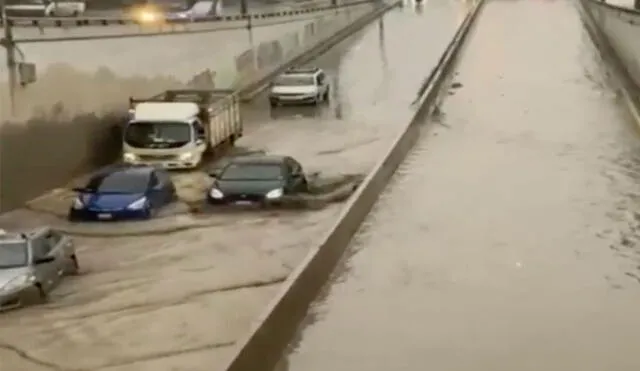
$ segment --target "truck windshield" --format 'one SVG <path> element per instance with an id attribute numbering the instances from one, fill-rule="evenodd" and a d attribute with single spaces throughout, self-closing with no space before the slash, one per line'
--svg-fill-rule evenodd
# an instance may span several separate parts
<path id="1" fill-rule="evenodd" d="M 28 262 L 28 252 L 27 243 L 23 241 L 0 241 L 0 269 L 8 269 L 26 266 Z"/>
<path id="2" fill-rule="evenodd" d="M 192 129 L 191 125 L 183 122 L 139 122 L 131 122 L 125 129 L 124 140 L 127 144 L 133 147 L 144 148 L 177 148 L 183 146 L 192 140 Z"/>
<path id="3" fill-rule="evenodd" d="M 284 75 L 277 78 L 275 82 L 275 86 L 310 86 L 315 85 L 314 81 L 314 77 L 311 75 Z"/>

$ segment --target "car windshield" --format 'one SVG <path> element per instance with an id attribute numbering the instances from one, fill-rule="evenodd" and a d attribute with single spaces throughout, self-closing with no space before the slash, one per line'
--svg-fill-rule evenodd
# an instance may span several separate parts
<path id="1" fill-rule="evenodd" d="M 315 85 L 314 79 L 314 75 L 282 75 L 276 79 L 275 84 L 277 86 L 306 86 Z"/>
<path id="2" fill-rule="evenodd" d="M 91 192 L 98 193 L 114 193 L 125 194 L 144 193 L 147 189 L 149 182 L 148 174 L 143 173 L 129 172 L 121 171 L 123 172 L 116 172 L 95 176 L 90 180 L 85 189 Z"/>
<path id="3" fill-rule="evenodd" d="M 133 147 L 146 148 L 176 148 L 184 145 L 191 141 L 192 137 L 192 129 L 190 124 L 179 122 L 145 122 L 140 121 L 130 123 L 125 130 L 124 137 L 125 142 Z"/>
<path id="4" fill-rule="evenodd" d="M 20 267 L 28 265 L 28 249 L 26 241 L 0 241 L 0 269 L 8 269 Z"/>
<path id="5" fill-rule="evenodd" d="M 220 177 L 221 180 L 279 180 L 283 179 L 282 169 L 279 164 L 258 164 L 245 163 L 241 164 L 230 164 L 225 168 Z"/>

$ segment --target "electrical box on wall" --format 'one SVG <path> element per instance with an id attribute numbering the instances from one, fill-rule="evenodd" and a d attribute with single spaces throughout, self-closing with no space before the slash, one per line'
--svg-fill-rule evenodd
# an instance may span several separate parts
<path id="1" fill-rule="evenodd" d="M 17 64 L 18 69 L 19 81 L 22 86 L 24 86 L 33 83 L 37 80 L 36 65 L 32 63 L 21 62 Z"/>

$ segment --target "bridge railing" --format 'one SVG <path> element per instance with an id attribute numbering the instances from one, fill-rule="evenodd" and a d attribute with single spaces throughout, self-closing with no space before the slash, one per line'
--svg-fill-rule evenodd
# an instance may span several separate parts
<path id="1" fill-rule="evenodd" d="M 162 22 L 172 24 L 199 23 L 217 23 L 269 19 L 284 17 L 293 17 L 308 14 L 326 11 L 331 9 L 355 6 L 367 3 L 371 3 L 371 0 L 358 0 L 334 5 L 330 2 L 318 2 L 308 3 L 296 9 L 286 10 L 279 10 L 245 14 L 200 16 L 192 18 L 176 19 L 167 19 Z M 128 15 L 120 16 L 110 16 L 71 17 L 7 17 L 6 22 L 12 27 L 63 28 L 93 26 L 144 25 L 137 19 Z M 0 26 L 5 21 L 0 19 Z"/>

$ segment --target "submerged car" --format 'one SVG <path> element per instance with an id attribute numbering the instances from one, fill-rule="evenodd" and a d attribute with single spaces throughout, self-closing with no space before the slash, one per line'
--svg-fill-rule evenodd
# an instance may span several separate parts
<path id="1" fill-rule="evenodd" d="M 330 91 L 330 83 L 324 71 L 316 67 L 311 68 L 293 68 L 288 70 L 273 81 L 270 86 L 269 95 L 270 105 L 274 107 L 281 104 L 313 104 L 317 105 L 321 103 L 329 101 Z"/>
<path id="2" fill-rule="evenodd" d="M 74 246 L 71 239 L 48 227 L 44 227 L 25 233 L 12 233 L 0 229 L 0 310 L 7 310 L 26 305 L 41 303 L 46 301 L 50 292 L 58 286 L 65 276 L 77 274 L 80 270 Z"/>
<path id="3" fill-rule="evenodd" d="M 175 186 L 168 172 L 160 168 L 151 166 L 115 166 L 101 171 L 92 176 L 85 187 L 73 189 L 79 194 L 74 200 L 69 211 L 68 218 L 73 221 L 82 220 L 112 220 L 135 219 L 148 219 L 154 216 L 158 210 L 176 200 L 177 198 Z"/>
<path id="4" fill-rule="evenodd" d="M 263 205 L 280 203 L 283 196 L 308 191 L 308 184 L 302 166 L 290 156 L 242 156 L 233 158 L 219 170 L 209 174 L 214 178 L 214 182 L 207 195 L 208 202 L 212 204 Z"/>

